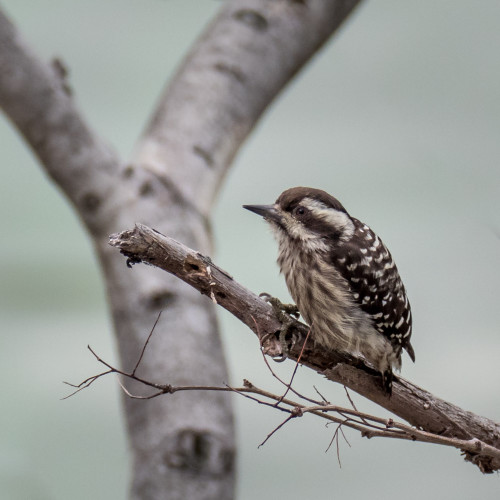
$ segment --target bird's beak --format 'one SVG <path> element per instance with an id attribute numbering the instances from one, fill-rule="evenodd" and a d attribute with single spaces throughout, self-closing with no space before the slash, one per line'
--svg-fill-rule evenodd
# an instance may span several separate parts
<path id="1" fill-rule="evenodd" d="M 277 223 L 281 223 L 282 219 L 281 215 L 275 207 L 275 205 L 243 205 L 243 209 L 244 208 L 261 216 L 268 221 L 272 221 Z"/>

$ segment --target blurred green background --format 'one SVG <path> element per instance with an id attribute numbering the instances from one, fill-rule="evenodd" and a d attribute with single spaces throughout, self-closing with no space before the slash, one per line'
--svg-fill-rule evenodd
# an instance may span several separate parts
<path id="1" fill-rule="evenodd" d="M 392 251 L 408 289 L 413 308 L 416 365 L 404 359 L 403 376 L 466 409 L 500 421 L 500 313 L 498 287 L 500 280 L 500 29 L 500 4 L 497 0 L 404 2 L 389 0 L 363 4 L 328 45 L 275 102 L 239 154 L 223 188 L 215 213 L 216 262 L 254 291 L 266 291 L 288 300 L 286 289 L 275 263 L 276 245 L 262 221 L 239 208 L 244 203 L 271 203 L 287 186 L 306 185 L 323 188 L 338 197 L 349 211 L 376 230 Z M 101 280 L 91 246 L 78 220 L 59 191 L 47 179 L 31 153 L 4 115 L 0 115 L 0 205 L 2 236 L 0 251 L 0 366 L 2 393 L 0 420 L 0 499 L 125 499 L 129 479 L 127 449 L 116 381 L 110 378 L 66 401 L 59 400 L 69 392 L 62 380 L 78 382 L 100 369 L 85 348 L 89 344 L 110 361 L 117 361 Z M 221 2 L 210 0 L 72 0 L 10 0 L 2 5 L 42 58 L 60 57 L 68 66 L 76 99 L 91 125 L 127 158 L 165 83 Z M 235 398 L 240 449 L 238 499 L 264 498 L 381 498 L 498 499 L 500 488 L 499 474 L 483 476 L 453 449 L 387 440 L 366 440 L 347 432 L 351 447 L 341 441 L 339 468 L 335 447 L 324 453 L 335 431 L 308 417 L 290 423 L 261 448 L 256 448 L 283 416 Z M 266 387 L 274 387 L 259 354 L 255 337 L 225 311 L 219 311 L 233 384 L 245 377 Z M 297 387 L 314 396 L 313 383 L 331 401 L 347 406 L 344 391 L 301 369 L 297 379 Z M 383 415 L 381 410 L 354 396 L 359 408 Z M 290 373 L 286 362 L 279 372 Z"/>

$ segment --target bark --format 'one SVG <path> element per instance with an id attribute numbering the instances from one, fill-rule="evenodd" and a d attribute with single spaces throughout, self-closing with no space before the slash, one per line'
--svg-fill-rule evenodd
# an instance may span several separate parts
<path id="1" fill-rule="evenodd" d="M 139 221 L 153 226 L 208 254 L 212 249 L 209 218 L 212 202 L 237 150 L 272 99 L 335 30 L 356 5 L 358 0 L 279 0 L 236 0 L 224 3 L 219 14 L 194 47 L 161 98 L 130 163 L 122 159 L 88 126 L 76 104 L 60 63 L 49 65 L 37 57 L 5 15 L 0 12 L 0 105 L 33 150 L 42 165 L 72 203 L 91 237 L 104 274 L 122 367 L 126 370 L 133 366 L 159 310 L 165 310 L 151 348 L 141 364 L 141 376 L 158 380 L 168 379 L 177 384 L 217 384 L 228 380 L 213 305 L 179 280 L 144 267 L 127 273 L 120 258 L 107 244 L 107 235 Z M 171 402 L 162 397 L 145 403 L 124 399 L 125 412 L 133 459 L 132 498 L 222 498 L 234 497 L 235 443 L 230 399 L 223 393 L 178 394 Z"/>
<path id="2" fill-rule="evenodd" d="M 161 98 L 157 108 L 137 148 L 136 158 L 144 168 L 155 173 L 161 181 L 168 185 L 174 184 L 179 190 L 180 196 L 194 205 L 204 214 L 208 212 L 234 156 L 244 140 L 270 102 L 331 35 L 359 2 L 359 0 L 253 0 L 225 2 L 220 13 L 197 42 Z M 198 179 L 197 183 L 187 181 L 192 175 Z"/>
<path id="3" fill-rule="evenodd" d="M 489 473 L 500 469 L 500 424 L 462 409 L 437 397 L 425 390 L 400 377 L 395 377 L 392 396 L 388 397 L 382 388 L 379 375 L 360 361 L 342 353 L 326 351 L 320 346 L 308 345 L 300 355 L 309 328 L 295 320 L 293 333 L 295 340 L 287 356 L 296 361 L 301 354 L 301 363 L 311 368 L 333 381 L 338 382 L 355 391 L 402 418 L 417 428 L 441 437 L 447 437 L 476 442 L 476 452 L 465 451 L 465 458 L 478 466 L 482 472 Z M 111 236 L 110 245 L 119 248 L 128 259 L 129 264 L 143 262 L 159 267 L 184 281 L 236 316 L 261 338 L 270 336 L 272 341 L 264 347 L 274 355 L 280 354 L 280 345 L 276 339 L 282 325 L 270 305 L 235 281 L 228 272 L 219 268 L 207 257 L 143 225 L 137 225 L 135 229 Z"/>

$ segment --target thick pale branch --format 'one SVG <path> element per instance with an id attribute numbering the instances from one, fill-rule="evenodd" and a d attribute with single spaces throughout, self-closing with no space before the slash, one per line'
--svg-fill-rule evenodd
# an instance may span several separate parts
<path id="1" fill-rule="evenodd" d="M 117 184 L 113 179 L 121 165 L 118 155 L 94 133 L 85 121 L 76 105 L 66 79 L 64 65 L 58 60 L 51 64 L 41 61 L 24 40 L 16 28 L 0 9 L 0 106 L 17 127 L 50 176 L 56 181 L 66 195 L 77 207 L 80 216 L 94 233 L 105 225 L 103 215 L 111 212 L 102 209 L 112 199 L 111 195 Z"/>
<path id="2" fill-rule="evenodd" d="M 358 4 L 360 0 L 309 0 L 305 1 L 287 0 L 232 0 L 223 4 L 219 13 L 186 57 L 183 64 L 162 95 L 150 122 L 136 149 L 134 162 L 155 173 L 164 184 L 175 186 L 180 197 L 188 203 L 194 204 L 202 214 L 208 213 L 223 178 L 241 144 L 274 98 L 313 55 L 330 37 Z M 199 179 L 197 183 L 185 182 L 186 177 Z"/>
<path id="3" fill-rule="evenodd" d="M 433 395 L 402 378 L 395 378 L 392 397 L 387 397 L 381 388 L 378 376 L 361 362 L 340 353 L 326 352 L 318 346 L 307 345 L 302 355 L 301 363 L 324 375 L 331 380 L 341 383 L 385 408 L 422 431 L 467 442 L 477 440 L 500 451 L 500 425 L 491 420 L 466 411 Z M 110 244 L 120 249 L 123 254 L 129 258 L 128 263 L 144 262 L 153 265 L 173 274 L 192 286 L 235 315 L 259 336 L 275 336 L 282 326 L 267 303 L 235 281 L 228 273 L 218 267 L 207 257 L 139 223 L 134 229 L 110 236 Z M 500 458 L 491 454 L 483 454 L 479 446 L 476 452 L 471 452 L 469 447 L 464 451 L 466 459 L 472 461 L 485 473 L 500 469 Z M 295 321 L 294 332 L 295 342 L 291 347 L 289 358 L 298 359 L 308 328 L 304 325 Z M 278 354 L 279 345 L 276 341 L 274 354 Z"/>

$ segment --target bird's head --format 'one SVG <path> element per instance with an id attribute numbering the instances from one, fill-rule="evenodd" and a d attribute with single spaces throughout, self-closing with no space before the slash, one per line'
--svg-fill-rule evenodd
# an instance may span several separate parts
<path id="1" fill-rule="evenodd" d="M 294 240 L 302 245 L 305 250 L 315 251 L 328 250 L 334 242 L 348 241 L 352 237 L 354 230 L 354 225 L 350 216 L 338 200 L 324 191 L 317 189 L 305 187 L 295 187 L 284 191 L 272 205 L 244 205 L 243 207 L 263 217 L 270 224 L 280 243 L 285 243 L 290 240 Z"/>

